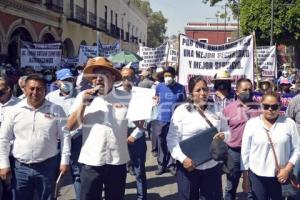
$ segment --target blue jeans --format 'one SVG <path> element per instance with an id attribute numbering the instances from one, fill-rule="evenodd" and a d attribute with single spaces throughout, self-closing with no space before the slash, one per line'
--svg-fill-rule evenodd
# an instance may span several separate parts
<path id="1" fill-rule="evenodd" d="M 128 146 L 129 153 L 133 168 L 136 174 L 137 197 L 137 200 L 146 200 L 147 198 L 147 184 L 145 166 L 146 158 L 146 154 L 147 148 L 146 144 L 145 133 L 141 138 L 137 139 L 133 144 L 129 145 Z"/>
<path id="2" fill-rule="evenodd" d="M 32 200 L 36 189 L 39 200 L 54 200 L 54 195 L 55 183 L 59 166 L 58 155 L 48 159 L 42 162 L 33 164 L 27 164 L 21 163 L 15 159 L 15 166 L 13 169 L 12 179 L 13 197 L 14 200 Z"/>
<path id="3" fill-rule="evenodd" d="M 241 155 L 240 151 L 229 148 L 228 153 L 232 158 L 234 163 L 234 167 L 231 174 L 226 174 L 227 180 L 226 186 L 225 189 L 225 194 L 224 199 L 227 200 L 235 200 L 236 198 L 236 193 L 237 189 L 242 173 L 242 172 L 240 169 Z M 249 191 L 248 195 L 248 199 L 252 199 L 252 195 Z"/>
<path id="4" fill-rule="evenodd" d="M 82 145 L 82 134 L 78 135 L 74 135 L 77 137 L 73 137 L 71 140 L 71 147 L 70 166 L 70 170 L 74 185 L 74 187 L 76 195 L 76 199 L 79 200 L 80 200 L 80 189 L 81 185 L 80 178 L 81 165 L 82 164 L 78 163 L 78 160 Z"/>

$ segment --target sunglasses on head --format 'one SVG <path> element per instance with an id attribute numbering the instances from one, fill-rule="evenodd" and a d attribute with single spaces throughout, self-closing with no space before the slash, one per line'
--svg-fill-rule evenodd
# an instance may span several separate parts
<path id="1" fill-rule="evenodd" d="M 277 104 L 270 105 L 268 104 L 262 104 L 263 109 L 266 110 L 270 110 L 268 109 L 272 108 L 270 109 L 274 111 L 279 109 L 279 105 Z"/>

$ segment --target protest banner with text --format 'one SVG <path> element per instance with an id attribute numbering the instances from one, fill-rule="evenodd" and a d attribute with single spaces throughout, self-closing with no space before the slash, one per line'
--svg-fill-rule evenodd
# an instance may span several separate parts
<path id="1" fill-rule="evenodd" d="M 276 53 L 276 46 L 262 46 L 256 48 L 256 52 L 257 64 L 259 68 L 261 71 L 261 76 L 264 77 L 272 77 L 276 78 L 277 74 L 277 70 Z"/>
<path id="2" fill-rule="evenodd" d="M 36 68 L 34 69 L 46 68 L 50 68 L 57 67 L 61 65 L 62 50 L 60 49 L 33 49 L 21 48 L 21 67 L 23 67 L 30 66 Z"/>
<path id="3" fill-rule="evenodd" d="M 144 60 L 140 61 L 139 66 L 140 69 L 146 69 L 155 65 L 158 66 L 166 62 L 169 47 L 170 46 L 166 43 L 156 48 L 151 48 L 143 46 L 140 46 L 139 53 L 138 53 L 141 58 Z"/>
<path id="4" fill-rule="evenodd" d="M 190 78 L 196 75 L 200 75 L 210 84 L 214 76 L 218 70 L 222 69 L 227 70 L 235 81 L 243 77 L 250 78 L 248 79 L 253 80 L 253 36 L 251 35 L 226 44 L 216 45 L 209 44 L 194 40 L 184 35 L 180 35 L 179 56 L 179 84 L 187 85 Z"/>

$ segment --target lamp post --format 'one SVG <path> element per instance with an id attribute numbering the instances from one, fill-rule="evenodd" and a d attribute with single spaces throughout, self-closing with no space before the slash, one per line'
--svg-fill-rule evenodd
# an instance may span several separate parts
<path id="1" fill-rule="evenodd" d="M 270 32 L 271 30 L 270 35 L 270 46 L 274 45 L 273 44 L 273 32 L 274 18 L 274 0 L 271 0 L 271 28 Z"/>

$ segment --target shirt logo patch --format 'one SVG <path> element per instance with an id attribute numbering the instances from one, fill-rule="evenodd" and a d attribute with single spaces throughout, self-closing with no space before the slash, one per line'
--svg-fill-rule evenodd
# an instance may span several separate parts
<path id="1" fill-rule="evenodd" d="M 49 119 L 52 119 L 56 117 L 58 115 L 54 113 L 45 113 L 45 115 L 44 116 Z"/>

